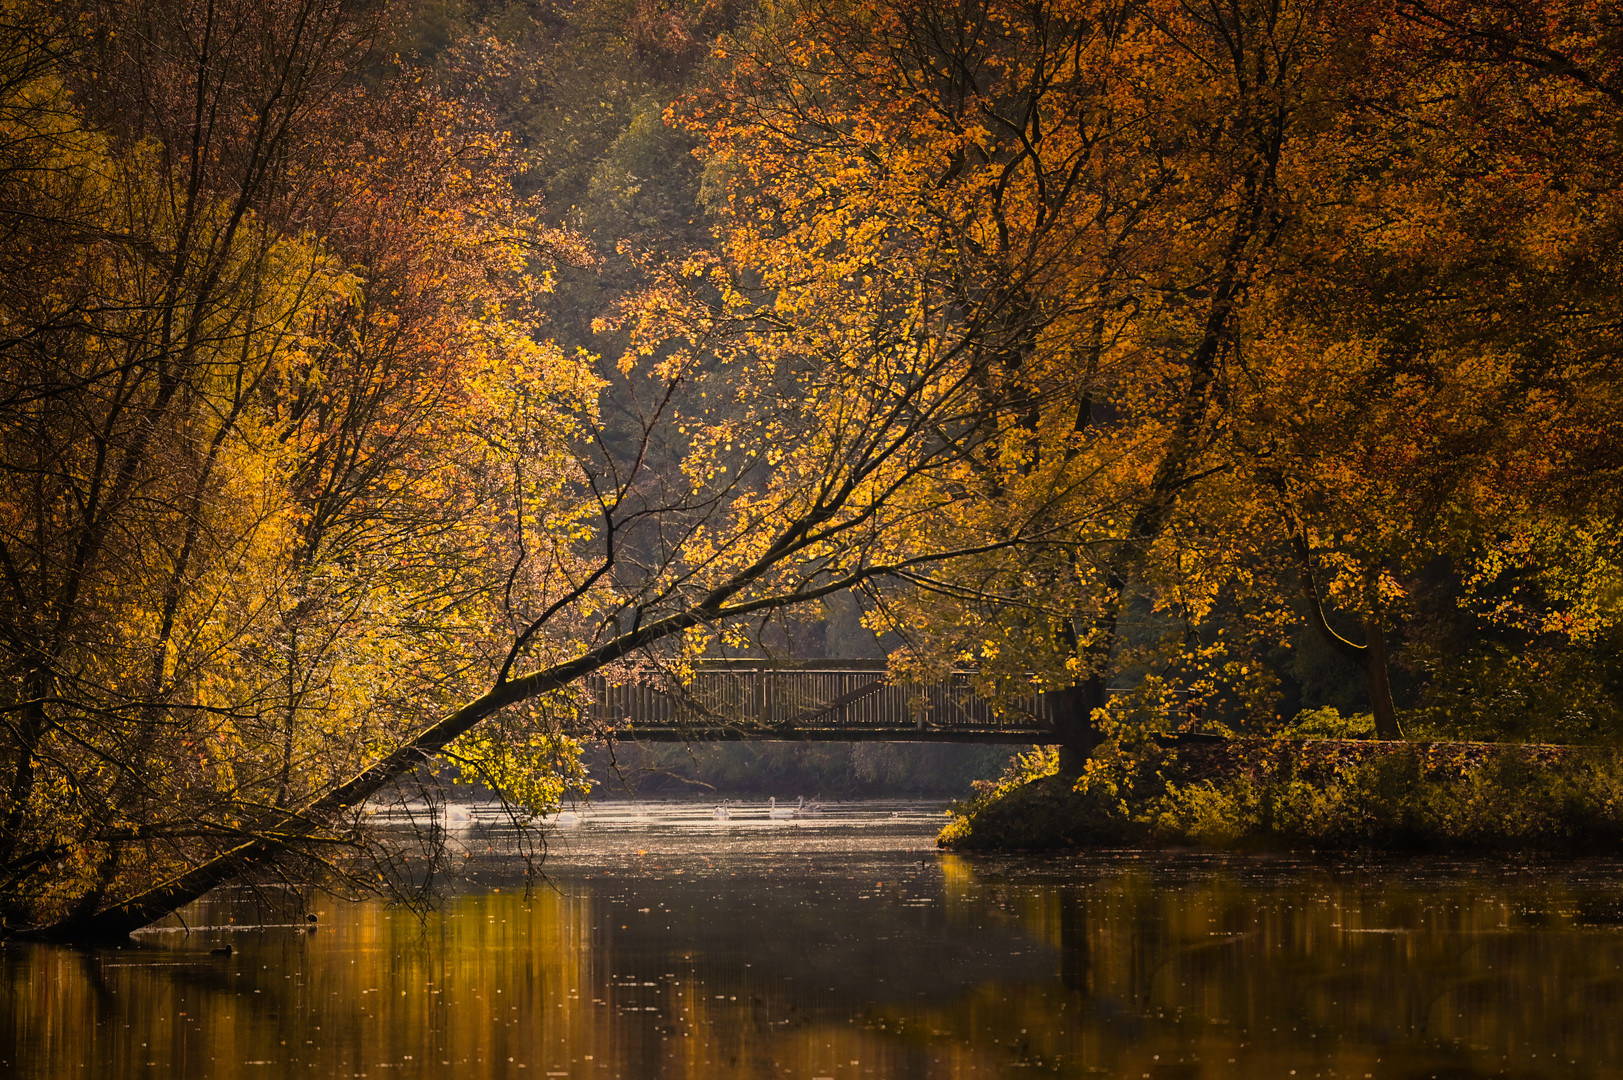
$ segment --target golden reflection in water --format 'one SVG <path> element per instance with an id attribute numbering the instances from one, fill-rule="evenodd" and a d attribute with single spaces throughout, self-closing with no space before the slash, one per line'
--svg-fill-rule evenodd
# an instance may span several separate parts
<path id="1" fill-rule="evenodd" d="M 1430 884 L 1359 872 L 1304 871 L 1273 880 L 1245 868 L 1183 875 L 1132 856 L 1035 876 L 947 855 L 863 868 L 771 865 L 772 873 L 667 865 L 563 879 L 529 897 L 509 889 L 456 898 L 425 918 L 379 905 L 326 902 L 319 934 L 295 927 L 150 935 L 150 948 L 90 951 L 11 945 L 0 952 L 0 1075 L 55 1077 L 591 1076 L 636 1078 L 891 1077 L 924 1080 L 1033 1075 L 1157 1077 L 1623 1076 L 1623 941 L 1616 883 L 1483 878 L 1466 872 Z M 218 923 L 246 913 L 225 897 L 198 913 Z M 207 952 L 229 938 L 231 956 Z"/>

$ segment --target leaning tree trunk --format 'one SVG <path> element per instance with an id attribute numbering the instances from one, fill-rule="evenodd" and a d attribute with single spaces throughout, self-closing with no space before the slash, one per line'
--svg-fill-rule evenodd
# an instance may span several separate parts
<path id="1" fill-rule="evenodd" d="M 1104 607 L 1093 628 L 1089 674 L 1061 693 L 1062 715 L 1055 720 L 1056 733 L 1061 740 L 1061 769 L 1068 775 L 1079 774 L 1085 761 L 1104 739 L 1094 716 L 1109 697 L 1104 682 L 1117 643 L 1120 614 L 1127 604 L 1134 579 L 1133 564 L 1139 553 L 1161 535 L 1181 493 L 1194 481 L 1213 405 L 1213 394 L 1219 358 L 1232 341 L 1234 312 L 1247 280 L 1244 256 L 1265 225 L 1264 204 L 1259 196 L 1236 227 L 1226 247 L 1200 337 L 1186 359 L 1187 380 L 1169 438 L 1123 542 L 1112 555 L 1106 578 Z M 1272 168 L 1255 178 L 1258 191 L 1272 191 Z M 1067 628 L 1073 644 L 1077 640 L 1074 627 Z"/>
<path id="2" fill-rule="evenodd" d="M 168 881 L 101 911 L 67 918 L 49 926 L 15 933 L 18 938 L 61 941 L 106 941 L 123 939 L 134 931 L 176 911 L 229 880 L 273 859 L 286 850 L 318 835 L 326 825 L 417 766 L 486 717 L 513 703 L 568 684 L 572 677 L 555 668 L 528 678 L 504 683 L 440 721 L 342 785 L 298 811 L 288 811 L 258 825 L 255 836 Z"/>
<path id="3" fill-rule="evenodd" d="M 441 719 L 345 783 L 301 809 L 277 814 L 260 822 L 249 839 L 166 882 L 100 911 L 70 916 L 46 927 L 15 931 L 11 936 L 22 939 L 64 941 L 115 941 L 174 912 L 226 882 L 264 864 L 302 842 L 316 838 L 331 823 L 424 762 L 486 718 L 514 704 L 557 690 L 647 645 L 714 620 L 730 597 L 749 584 L 753 574 L 748 571 L 712 592 L 697 605 L 618 636 L 587 655 L 514 679 L 499 678 L 491 690 Z M 829 593 L 849 582 L 821 590 Z"/>

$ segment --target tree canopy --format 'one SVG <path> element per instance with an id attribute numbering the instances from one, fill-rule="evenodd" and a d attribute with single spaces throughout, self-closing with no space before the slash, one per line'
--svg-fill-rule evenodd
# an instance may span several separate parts
<path id="1" fill-rule="evenodd" d="M 252 867 L 307 874 L 356 837 L 365 800 L 440 755 L 543 810 L 580 783 L 577 748 L 558 723 L 580 706 L 571 684 L 749 647 L 768 616 L 855 604 L 902 670 L 975 665 L 987 690 L 1058 695 L 1065 743 L 1079 759 L 1117 722 L 1270 731 L 1309 701 L 1306 656 L 1354 675 L 1374 732 L 1598 737 L 1619 730 L 1619 268 L 1623 29 L 1600 3 L 1113 0 L 658 5 L 602 0 L 540 7 L 88 0 L 75 7 L 5 0 L 0 34 L 0 645 L 1 890 L 8 931 L 123 934 Z"/>

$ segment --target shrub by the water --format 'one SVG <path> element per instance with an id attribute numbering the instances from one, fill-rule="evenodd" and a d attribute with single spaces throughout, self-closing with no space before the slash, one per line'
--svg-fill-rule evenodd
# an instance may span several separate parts
<path id="1" fill-rule="evenodd" d="M 986 848 L 1023 849 L 1104 845 L 1130 841 L 1137 834 L 1134 825 L 1102 792 L 1075 788 L 1072 778 L 1058 776 L 1058 754 L 1053 748 L 1039 748 L 1013 759 L 1003 777 L 996 781 L 977 781 L 973 797 L 952 807 L 955 816 L 939 836 L 940 845 L 969 849 Z"/>
<path id="2" fill-rule="evenodd" d="M 1623 756 L 1614 750 L 1475 743 L 1389 743 L 1343 739 L 1239 739 L 1216 745 L 1168 749 L 1149 735 L 1128 740 L 1120 733 L 1095 754 L 1080 777 L 1059 776 L 1057 755 L 1043 751 L 1018 759 L 1001 781 L 980 785 L 974 797 L 956 806 L 954 819 L 939 837 L 942 845 L 963 849 L 1026 849 L 1132 844 L 1418 850 L 1608 850 L 1623 846 Z"/>

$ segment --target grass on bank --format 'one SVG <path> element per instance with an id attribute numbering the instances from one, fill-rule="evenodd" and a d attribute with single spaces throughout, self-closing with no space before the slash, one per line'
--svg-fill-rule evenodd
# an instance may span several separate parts
<path id="1" fill-rule="evenodd" d="M 1015 759 L 1001 780 L 979 784 L 974 796 L 954 806 L 954 818 L 939 836 L 941 845 L 961 850 L 1019 850 L 1150 844 L 1246 848 L 1592 851 L 1623 850 L 1623 757 L 1617 750 L 1485 743 L 1383 743 L 1340 738 L 1237 739 L 1223 744 L 1171 749 L 1147 734 L 1123 727 L 1095 753 L 1081 777 L 1060 777 L 1057 750 L 1040 748 Z"/>

